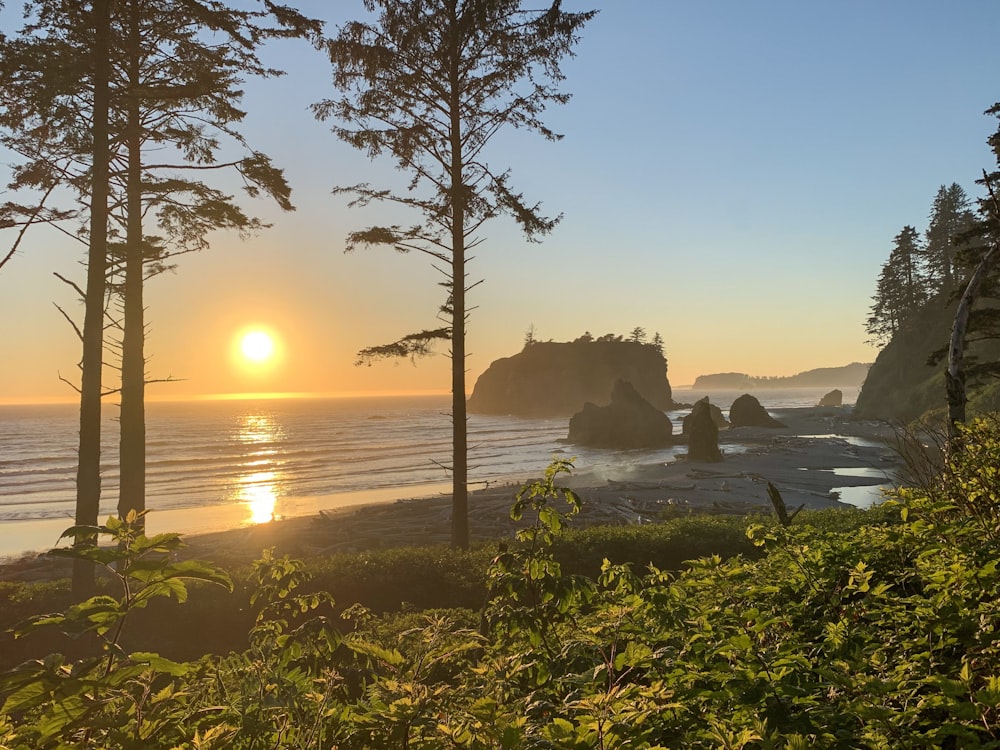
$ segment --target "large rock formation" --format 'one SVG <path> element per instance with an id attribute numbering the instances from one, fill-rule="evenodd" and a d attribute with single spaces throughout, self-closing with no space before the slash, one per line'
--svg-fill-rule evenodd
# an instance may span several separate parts
<path id="1" fill-rule="evenodd" d="M 584 404 L 583 409 L 571 417 L 569 424 L 569 442 L 592 447 L 626 449 L 663 447 L 672 443 L 672 424 L 668 416 L 645 400 L 630 383 L 620 380 L 613 386 L 610 405 L 598 406 L 589 402 Z"/>
<path id="2" fill-rule="evenodd" d="M 743 394 L 734 401 L 729 410 L 729 419 L 731 426 L 736 427 L 752 426 L 774 428 L 780 428 L 786 425 L 771 417 L 760 403 L 758 399 L 749 394 Z"/>
<path id="3" fill-rule="evenodd" d="M 728 427 L 729 423 L 726 419 L 720 407 L 709 402 L 709 397 L 707 395 L 695 403 L 695 408 L 699 404 L 703 402 L 708 406 L 709 414 L 717 429 L 724 429 Z M 689 434 L 691 425 L 695 414 L 695 409 L 691 409 L 693 411 L 684 417 L 682 423 L 682 433 L 686 435 Z"/>
<path id="4" fill-rule="evenodd" d="M 823 407 L 839 407 L 843 405 L 843 392 L 838 389 L 834 389 L 823 396 L 820 400 L 818 406 Z"/>
<path id="5" fill-rule="evenodd" d="M 722 460 L 722 455 L 718 445 L 718 426 L 707 398 L 703 398 L 695 403 L 691 413 L 684 421 L 684 430 L 688 437 L 688 459 L 695 461 L 717 462 Z"/>
<path id="6" fill-rule="evenodd" d="M 623 341 L 577 341 L 572 343 L 540 342 L 528 345 L 519 354 L 494 361 L 478 379 L 468 403 L 469 412 L 489 414 L 507 414 L 530 417 L 567 416 L 579 411 L 585 403 L 604 403 L 618 379 L 632 384 L 637 392 L 657 409 L 666 411 L 674 406 L 664 356 L 652 345 Z"/>

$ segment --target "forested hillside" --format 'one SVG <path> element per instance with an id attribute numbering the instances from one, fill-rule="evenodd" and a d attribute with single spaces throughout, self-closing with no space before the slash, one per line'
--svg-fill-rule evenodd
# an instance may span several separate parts
<path id="1" fill-rule="evenodd" d="M 920 232 L 912 225 L 905 226 L 893 239 L 893 247 L 879 274 L 866 329 L 871 341 L 883 347 L 866 379 L 856 405 L 856 416 L 907 421 L 926 415 L 943 412 L 946 406 L 945 376 L 946 354 L 958 299 L 994 232 L 994 210 L 992 200 L 982 200 L 977 212 L 963 188 L 956 184 L 940 187 L 932 203 L 927 228 Z M 996 389 L 991 383 L 1000 357 L 1000 342 L 997 338 L 998 288 L 995 270 L 973 309 L 966 352 L 971 411 L 975 413 L 995 409 Z"/>

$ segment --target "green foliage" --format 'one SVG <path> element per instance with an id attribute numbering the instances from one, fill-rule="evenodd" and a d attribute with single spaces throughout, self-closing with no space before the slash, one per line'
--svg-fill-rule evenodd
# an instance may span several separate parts
<path id="1" fill-rule="evenodd" d="M 485 599 L 487 570 L 496 550 L 491 546 L 463 550 L 441 545 L 436 546 L 389 548 L 356 553 L 342 553 L 309 561 L 308 569 L 312 575 L 310 586 L 319 586 L 329 591 L 342 603 L 359 602 L 378 613 L 388 612 L 407 607 L 422 609 L 453 607 L 479 609 Z"/>
<path id="2" fill-rule="evenodd" d="M 187 716 L 182 703 L 176 700 L 181 679 L 187 676 L 191 668 L 148 652 L 128 652 L 122 644 L 123 629 L 128 616 L 157 598 L 171 598 L 179 602 L 186 602 L 189 582 L 211 583 L 232 589 L 228 574 L 196 561 L 173 562 L 169 556 L 183 546 L 177 533 L 146 537 L 141 528 L 142 514 L 131 513 L 125 520 L 111 517 L 103 527 L 73 526 L 62 535 L 78 540 L 74 547 L 51 550 L 50 555 L 92 562 L 101 566 L 118 585 L 118 596 L 102 594 L 72 605 L 61 612 L 32 617 L 14 630 L 17 636 L 54 628 L 74 638 L 92 634 L 100 645 L 100 653 L 72 664 L 58 654 L 20 666 L 0 677 L 1 716 L 27 719 L 14 728 L 11 747 L 122 746 L 140 746 L 144 739 L 154 735 L 170 736 L 181 731 Z M 110 537 L 110 546 L 98 546 L 100 536 Z"/>
<path id="3" fill-rule="evenodd" d="M 579 509 L 579 498 L 556 482 L 572 463 L 556 459 L 543 479 L 521 488 L 511 514 L 533 520 L 512 545 L 498 549 L 488 574 L 489 600 L 479 616 L 470 610 L 405 612 L 383 617 L 360 605 L 346 609 L 337 627 L 326 613 L 330 597 L 313 592 L 304 564 L 267 553 L 253 565 L 255 622 L 247 651 L 185 664 L 108 647 L 97 663 L 107 671 L 54 656 L 3 676 L 5 704 L 0 716 L 0 741 L 10 747 L 75 747 L 602 748 L 1000 748 L 1000 640 L 996 636 L 1000 601 L 1000 423 L 981 419 L 970 425 L 939 478 L 922 489 L 902 489 L 875 511 L 801 513 L 792 525 L 680 518 L 665 524 L 677 535 L 715 528 L 723 540 L 739 529 L 755 553 L 702 557 L 673 572 L 605 561 L 593 576 L 568 575 L 557 556 L 571 548 L 565 522 Z M 72 607 L 51 623 L 86 621 L 105 635 L 112 632 L 112 600 L 93 600 L 86 618 Z"/>
<path id="4" fill-rule="evenodd" d="M 894 247 L 888 259 L 883 265 L 877 284 L 870 316 L 866 322 L 866 329 L 872 343 L 883 344 L 889 341 L 896 332 L 910 324 L 915 314 L 924 303 L 929 295 L 923 270 L 919 261 L 924 251 L 914 227 L 907 225 L 894 239 Z"/>
<path id="5" fill-rule="evenodd" d="M 494 635 L 503 640 L 520 641 L 524 638 L 531 648 L 541 648 L 547 658 L 555 658 L 558 651 L 557 643 L 551 639 L 553 627 L 590 599 L 593 587 L 590 580 L 577 576 L 564 576 L 552 552 L 553 541 L 562 533 L 568 517 L 579 512 L 582 501 L 572 490 L 556 486 L 555 481 L 560 474 L 572 472 L 572 461 L 556 458 L 546 470 L 544 478 L 527 484 L 517 494 L 510 515 L 515 520 L 521 520 L 527 512 L 533 514 L 534 523 L 518 531 L 516 537 L 518 543 L 509 549 L 501 549 L 491 566 L 488 577 L 491 597 L 485 613 L 485 619 Z M 551 503 L 563 499 L 569 507 L 568 513 L 559 512 Z M 543 660 L 534 665 L 543 676 L 549 667 Z"/>
<path id="6" fill-rule="evenodd" d="M 595 577 L 599 575 L 605 559 L 617 564 L 630 564 L 642 569 L 652 565 L 662 570 L 676 571 L 682 569 L 687 561 L 705 556 L 718 555 L 724 559 L 739 555 L 758 556 L 758 549 L 746 538 L 747 518 L 734 516 L 706 516 L 672 517 L 655 524 L 599 526 L 569 529 L 554 540 L 553 553 L 565 572 Z"/>

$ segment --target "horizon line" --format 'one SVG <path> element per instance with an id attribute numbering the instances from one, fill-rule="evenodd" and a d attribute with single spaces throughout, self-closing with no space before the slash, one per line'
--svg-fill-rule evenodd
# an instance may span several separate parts
<path id="1" fill-rule="evenodd" d="M 437 389 L 417 390 L 347 391 L 323 392 L 243 392 L 154 396 L 146 398 L 145 403 L 192 402 L 216 401 L 257 400 L 329 399 L 380 398 L 438 396 L 450 395 L 450 391 Z M 80 403 L 78 398 L 34 396 L 11 398 L 0 397 L 0 406 L 74 405 Z M 119 406 L 118 401 L 110 401 L 110 394 L 103 403 L 107 406 Z"/>

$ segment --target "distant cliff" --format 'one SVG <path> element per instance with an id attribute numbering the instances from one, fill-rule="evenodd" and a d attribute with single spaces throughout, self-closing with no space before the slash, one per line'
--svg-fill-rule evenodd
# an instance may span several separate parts
<path id="1" fill-rule="evenodd" d="M 532 417 L 555 416 L 568 416 L 580 411 L 586 402 L 603 405 L 608 403 L 615 381 L 622 380 L 630 383 L 640 395 L 661 411 L 673 407 L 672 393 L 666 372 L 666 361 L 660 352 L 652 345 L 626 341 L 592 341 L 556 342 L 540 342 L 529 344 L 519 354 L 494 361 L 478 379 L 468 403 L 469 412 L 488 414 L 507 414 Z"/>
<path id="2" fill-rule="evenodd" d="M 723 373 L 699 376 L 691 388 L 694 390 L 722 390 L 767 389 L 803 387 L 833 387 L 842 386 L 855 387 L 863 384 L 871 364 L 853 363 L 842 367 L 820 368 L 807 371 L 792 376 L 772 377 L 756 377 L 743 373 Z"/>

